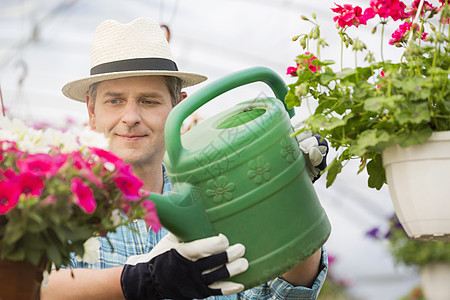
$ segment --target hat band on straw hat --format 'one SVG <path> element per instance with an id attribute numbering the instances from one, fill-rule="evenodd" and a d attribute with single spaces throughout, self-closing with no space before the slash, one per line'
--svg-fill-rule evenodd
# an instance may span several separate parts
<path id="1" fill-rule="evenodd" d="M 155 57 L 149 58 L 139 58 L 116 61 L 101 64 L 94 67 L 90 69 L 90 75 L 96 75 L 101 74 L 121 72 L 134 71 L 146 71 L 150 70 L 161 71 L 178 71 L 177 64 L 173 61 L 168 59 Z"/>

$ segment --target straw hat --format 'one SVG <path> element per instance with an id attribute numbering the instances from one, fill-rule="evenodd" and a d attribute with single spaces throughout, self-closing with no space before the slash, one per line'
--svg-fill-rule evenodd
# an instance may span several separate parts
<path id="1" fill-rule="evenodd" d="M 191 86 L 199 83 L 207 79 L 205 76 L 193 73 L 179 72 L 174 60 L 168 43 L 163 31 L 157 23 L 147 18 L 139 18 L 127 24 L 122 24 L 113 20 L 107 20 L 103 22 L 97 27 L 91 49 L 91 68 L 89 77 L 80 79 L 67 83 L 62 89 L 63 94 L 69 98 L 79 101 L 84 102 L 86 93 L 92 84 L 101 81 L 134 76 L 157 75 L 175 76 L 181 79 L 183 87 Z"/>

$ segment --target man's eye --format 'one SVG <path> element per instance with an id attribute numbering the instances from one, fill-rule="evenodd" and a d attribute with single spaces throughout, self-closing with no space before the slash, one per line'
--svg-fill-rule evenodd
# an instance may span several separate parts
<path id="1" fill-rule="evenodd" d="M 119 100 L 117 99 L 111 99 L 106 101 L 108 102 L 106 103 L 114 104 L 118 104 L 119 102 Z"/>
<path id="2" fill-rule="evenodd" d="M 156 104 L 156 101 L 150 100 L 142 100 L 142 103 L 146 105 L 149 105 Z"/>

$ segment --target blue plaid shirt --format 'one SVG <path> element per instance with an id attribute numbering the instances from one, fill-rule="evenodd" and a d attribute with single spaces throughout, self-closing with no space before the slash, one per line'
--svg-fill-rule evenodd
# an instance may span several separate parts
<path id="1" fill-rule="evenodd" d="M 134 255 L 145 254 L 151 251 L 152 249 L 168 232 L 164 227 L 157 233 L 151 230 L 147 230 L 144 220 L 133 220 L 132 225 L 137 232 L 134 232 L 125 226 L 119 227 L 116 232 L 107 234 L 111 245 L 106 238 L 99 238 L 101 243 L 99 255 L 99 260 L 94 264 L 89 264 L 81 261 L 77 261 L 74 256 L 72 257 L 71 268 L 87 268 L 100 269 L 120 266 L 124 265 L 128 257 Z M 231 296 L 213 296 L 206 299 L 226 300 L 224 299 L 302 299 L 316 299 L 325 280 L 328 267 L 328 262 L 326 252 L 323 246 L 322 253 L 321 270 L 316 279 L 312 288 L 300 287 L 302 286 L 295 287 L 279 277 L 259 286 Z M 163 194 L 167 194 L 172 190 L 172 186 L 163 166 L 164 176 L 164 181 Z M 112 244 L 114 248 L 114 252 L 111 246 Z"/>

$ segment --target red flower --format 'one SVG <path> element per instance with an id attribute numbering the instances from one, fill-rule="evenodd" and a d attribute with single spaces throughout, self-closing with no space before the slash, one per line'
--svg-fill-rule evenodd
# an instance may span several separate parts
<path id="1" fill-rule="evenodd" d="M 424 15 L 426 11 L 432 11 L 437 12 L 437 8 L 433 6 L 433 5 L 426 1 L 424 1 L 420 15 L 422 16 Z M 411 8 L 410 15 L 413 16 L 415 16 L 417 12 L 419 5 L 419 4 L 421 0 L 416 0 L 412 3 Z"/>
<path id="2" fill-rule="evenodd" d="M 335 3 L 338 8 L 332 8 L 332 11 L 340 15 L 334 17 L 333 20 L 338 23 L 339 26 L 343 28 L 353 26 L 357 27 L 361 24 L 365 25 L 370 16 L 363 14 L 361 7 L 357 6 L 353 7 L 352 5 L 348 4 L 344 4 L 344 6 L 341 6 Z"/>
<path id="3" fill-rule="evenodd" d="M 18 182 L 21 192 L 22 193 L 27 195 L 40 196 L 42 192 L 44 186 L 44 182 L 43 181 L 40 177 L 35 175 L 31 173 L 21 173 L 18 177 Z"/>
<path id="4" fill-rule="evenodd" d="M 114 164 L 114 165 L 118 165 L 122 163 L 124 161 L 123 160 L 112 153 L 105 150 L 98 148 L 92 147 L 88 149 L 90 149 L 91 153 L 96 155 L 103 161 L 110 162 Z"/>
<path id="5" fill-rule="evenodd" d="M 408 33 L 410 32 L 412 25 L 411 27 L 412 22 L 404 22 L 404 23 L 400 25 L 398 29 L 393 33 L 389 42 L 390 45 L 395 45 L 402 42 L 407 42 L 408 37 Z M 426 37 L 429 33 L 422 33 L 421 39 L 425 42 Z"/>
<path id="6" fill-rule="evenodd" d="M 24 158 L 17 161 L 17 165 L 21 173 L 29 172 L 33 174 L 38 176 L 49 177 L 56 175 L 56 174 L 67 158 L 63 155 L 52 156 L 47 154 L 39 153 L 37 154 L 31 154 Z"/>
<path id="7" fill-rule="evenodd" d="M 378 14 L 382 18 L 386 18 L 391 17 L 395 21 L 399 19 L 404 19 L 408 17 L 408 15 L 405 11 L 406 5 L 402 2 L 398 0 L 371 0 L 370 4 L 370 8 L 366 10 L 368 15 L 373 14 Z"/>
<path id="8" fill-rule="evenodd" d="M 293 76 L 297 76 L 297 67 L 293 67 L 291 66 L 287 68 L 287 70 L 286 74 L 289 75 Z"/>
<path id="9" fill-rule="evenodd" d="M 8 213 L 11 209 L 15 207 L 18 202 L 18 200 L 20 196 L 20 188 L 17 184 L 16 182 L 8 180 L 2 180 L 4 181 L 0 181 L 0 214 L 4 214 Z"/>
<path id="10" fill-rule="evenodd" d="M 299 56 L 297 61 L 298 67 L 298 69 L 302 70 L 307 69 L 314 73 L 318 71 L 320 71 L 321 67 L 312 63 L 316 60 L 317 60 L 317 57 L 316 57 L 312 54 L 309 52 L 307 52 L 303 55 Z M 307 57 L 305 60 L 305 56 Z"/>
<path id="11" fill-rule="evenodd" d="M 92 213 L 95 211 L 96 205 L 97 205 L 93 196 L 92 190 L 79 178 L 76 177 L 71 180 L 71 189 L 74 194 L 75 198 L 75 203 L 81 207 L 86 213 Z"/>
<path id="12" fill-rule="evenodd" d="M 155 205 L 152 201 L 146 200 L 144 200 L 141 204 L 142 207 L 146 210 L 146 214 L 144 218 L 145 221 L 147 225 L 151 227 L 154 232 L 158 232 L 161 228 L 162 226 L 160 222 L 156 212 Z"/>
<path id="13" fill-rule="evenodd" d="M 99 180 L 92 170 L 92 164 L 90 164 L 84 160 L 84 159 L 78 151 L 74 151 L 73 153 L 72 151 L 71 157 L 73 161 L 73 165 L 79 170 L 80 170 L 80 176 L 94 183 L 101 188 L 102 184 L 100 180 Z"/>
<path id="14" fill-rule="evenodd" d="M 122 192 L 127 199 L 134 201 L 139 200 L 141 196 L 140 194 L 140 190 L 143 185 L 143 182 L 133 175 L 131 174 L 122 173 L 117 175 L 117 177 L 113 179 L 117 186 Z"/>

